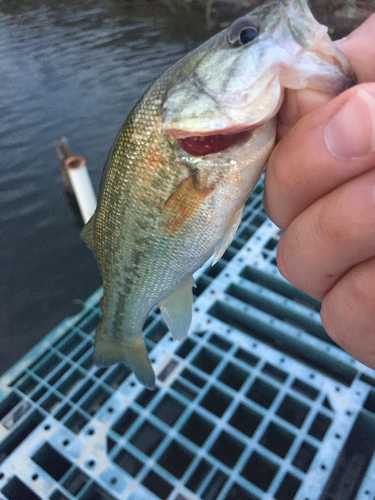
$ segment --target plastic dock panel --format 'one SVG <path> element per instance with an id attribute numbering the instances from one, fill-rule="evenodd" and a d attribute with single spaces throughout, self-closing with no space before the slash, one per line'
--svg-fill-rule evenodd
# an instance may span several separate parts
<path id="1" fill-rule="evenodd" d="M 192 332 L 183 343 L 173 341 L 157 309 L 149 315 L 144 333 L 158 378 L 156 391 L 145 390 L 122 363 L 106 369 L 92 366 L 92 353 L 95 328 L 100 320 L 100 289 L 86 303 L 80 314 L 63 322 L 0 379 L 0 500 L 167 500 L 352 500 L 375 500 L 375 373 L 354 360 L 331 341 L 320 324 L 318 302 L 294 288 L 281 277 L 276 267 L 275 255 L 279 232 L 267 219 L 261 204 L 262 180 L 248 201 L 241 228 L 221 261 L 212 268 L 208 262 L 196 276 L 197 285 Z"/>

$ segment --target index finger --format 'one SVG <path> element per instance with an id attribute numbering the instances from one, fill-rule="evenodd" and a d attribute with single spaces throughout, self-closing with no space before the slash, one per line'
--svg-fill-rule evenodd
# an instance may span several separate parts
<path id="1" fill-rule="evenodd" d="M 322 107 L 313 111 L 301 119 L 290 132 L 277 144 L 267 164 L 264 203 L 268 216 L 281 228 L 286 228 L 292 220 L 316 200 L 347 181 L 366 172 L 375 166 L 375 83 L 366 83 L 351 88 Z"/>
<path id="2" fill-rule="evenodd" d="M 375 81 L 375 66 L 374 62 L 375 58 L 375 14 L 372 14 L 367 20 L 349 35 L 345 38 L 337 42 L 339 49 L 346 55 L 350 62 L 354 71 L 358 83 L 372 82 Z"/>

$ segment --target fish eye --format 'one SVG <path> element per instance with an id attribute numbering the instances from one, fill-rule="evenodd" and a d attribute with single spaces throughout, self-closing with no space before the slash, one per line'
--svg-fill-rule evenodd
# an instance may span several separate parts
<path id="1" fill-rule="evenodd" d="M 259 34 L 260 30 L 259 24 L 253 21 L 245 20 L 241 20 L 241 22 L 233 24 L 228 33 L 228 40 L 231 45 L 235 47 L 239 47 L 247 44 L 254 40 Z"/>

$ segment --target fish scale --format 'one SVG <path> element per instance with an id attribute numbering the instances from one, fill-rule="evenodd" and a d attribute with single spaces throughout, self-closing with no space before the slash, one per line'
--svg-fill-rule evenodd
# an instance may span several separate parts
<path id="1" fill-rule="evenodd" d="M 134 372 L 139 381 L 152 390 L 155 384 L 155 377 L 142 336 L 142 328 L 149 311 L 157 304 L 174 338 L 181 340 L 188 334 L 192 316 L 192 275 L 213 254 L 216 263 L 230 243 L 240 222 L 244 204 L 251 192 L 274 146 L 277 114 L 282 102 L 284 89 L 309 88 L 333 94 L 343 91 L 355 81 L 347 60 L 329 39 L 326 28 L 316 22 L 304 0 L 283 0 L 270 2 L 244 16 L 173 65 L 156 80 L 140 99 L 121 129 L 109 153 L 103 172 L 97 210 L 82 232 L 82 237 L 95 253 L 103 277 L 102 320 L 97 329 L 94 356 L 97 363 L 105 365 L 125 361 Z"/>

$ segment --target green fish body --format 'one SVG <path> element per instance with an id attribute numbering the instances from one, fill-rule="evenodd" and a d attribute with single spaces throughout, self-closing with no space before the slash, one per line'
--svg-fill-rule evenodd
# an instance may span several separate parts
<path id="1" fill-rule="evenodd" d="M 155 377 L 142 335 L 142 327 L 149 312 L 157 303 L 174 338 L 180 340 L 187 336 L 192 316 L 192 299 L 193 273 L 214 254 L 214 263 L 218 261 L 230 243 L 239 225 L 245 201 L 251 193 L 274 146 L 275 138 L 275 117 L 282 103 L 284 88 L 310 88 L 336 95 L 354 82 L 348 61 L 332 43 L 327 34 L 327 29 L 315 21 L 304 0 L 272 1 L 241 18 L 165 71 L 143 95 L 123 125 L 110 151 L 103 171 L 97 210 L 83 230 L 82 237 L 95 253 L 103 279 L 102 320 L 97 329 L 94 356 L 98 363 L 104 365 L 125 361 L 142 384 L 151 389 L 155 386 Z"/>

